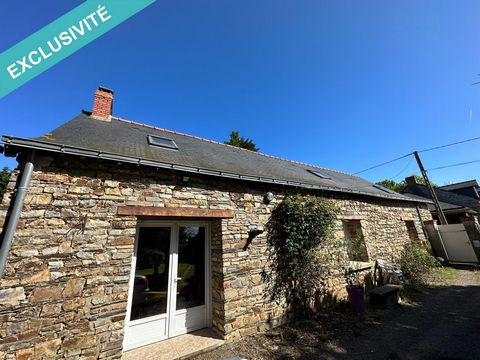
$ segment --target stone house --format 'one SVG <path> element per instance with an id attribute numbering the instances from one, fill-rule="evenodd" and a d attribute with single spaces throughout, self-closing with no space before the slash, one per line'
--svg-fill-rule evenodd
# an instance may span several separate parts
<path id="1" fill-rule="evenodd" d="M 51 132 L 37 138 L 2 137 L 4 155 L 17 157 L 19 165 L 12 175 L 0 209 L 2 232 L 0 294 L 0 358 L 15 359 L 42 358 L 119 358 L 124 351 L 210 326 L 226 339 L 233 339 L 267 329 L 284 321 L 286 309 L 269 299 L 261 274 L 268 265 L 266 233 L 262 232 L 272 210 L 287 194 L 298 193 L 311 194 L 334 201 L 341 210 L 337 223 L 338 237 L 362 235 L 370 260 L 392 258 L 410 240 L 425 240 L 421 222 L 432 219 L 425 203 L 384 189 L 358 177 L 332 170 L 261 154 L 192 136 L 150 126 L 112 116 L 113 91 L 103 88 L 96 90 L 92 113 L 85 111 Z"/>

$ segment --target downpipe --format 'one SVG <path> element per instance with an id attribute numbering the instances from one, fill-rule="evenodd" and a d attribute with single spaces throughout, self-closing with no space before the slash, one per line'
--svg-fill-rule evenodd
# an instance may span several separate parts
<path id="1" fill-rule="evenodd" d="M 21 176 L 20 182 L 16 190 L 15 200 L 14 201 L 11 212 L 8 218 L 8 222 L 3 236 L 3 240 L 0 249 L 0 279 L 3 277 L 8 255 L 13 241 L 13 239 L 23 206 L 26 194 L 28 190 L 34 167 L 33 162 L 35 154 L 34 150 L 30 151 Z"/>
<path id="2" fill-rule="evenodd" d="M 418 203 L 416 205 L 416 210 L 421 224 L 422 230 L 426 239 L 426 240 L 430 242 L 430 240 L 427 231 L 426 231 L 424 222 L 419 208 Z"/>

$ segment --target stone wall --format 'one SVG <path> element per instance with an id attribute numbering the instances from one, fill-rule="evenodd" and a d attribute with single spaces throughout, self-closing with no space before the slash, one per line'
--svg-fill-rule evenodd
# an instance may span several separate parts
<path id="1" fill-rule="evenodd" d="M 254 193 L 250 192 L 244 194 L 237 203 L 237 216 L 233 219 L 222 220 L 223 226 L 222 234 L 224 253 L 225 333 L 228 339 L 244 336 L 276 326 L 286 321 L 285 307 L 269 300 L 267 286 L 262 280 L 262 270 L 268 268 L 267 253 L 268 248 L 266 234 L 256 237 L 247 251 L 243 250 L 247 236 L 248 224 L 264 225 L 276 203 L 282 200 L 282 194 L 276 193 L 275 203 L 268 206 L 261 204 L 264 192 Z M 378 258 L 386 260 L 395 260 L 404 244 L 410 242 L 405 220 L 413 220 L 421 241 L 426 241 L 415 205 L 406 203 L 369 199 L 355 200 L 342 196 L 323 196 L 334 201 L 341 211 L 336 226 L 336 238 L 343 239 L 345 235 L 342 221 L 359 219 L 370 262 Z M 332 277 L 327 280 L 331 298 L 338 299 L 346 295 L 343 277 L 338 275 L 338 271 L 332 270 Z M 430 213 L 426 207 L 419 210 L 423 220 L 431 219 Z"/>
<path id="2" fill-rule="evenodd" d="M 285 320 L 285 309 L 269 299 L 261 272 L 268 267 L 266 234 L 259 235 L 245 248 L 250 227 L 263 228 L 276 204 L 291 190 L 282 187 L 191 175 L 186 183 L 179 172 L 62 156 L 55 159 L 38 153 L 30 187 L 8 260 L 5 276 L 0 282 L 0 358 L 15 359 L 42 358 L 119 358 L 121 354 L 131 265 L 137 221 L 135 216 L 117 216 L 117 207 L 126 205 L 235 210 L 234 218 L 211 221 L 212 261 L 212 320 L 214 329 L 231 339 L 264 330 Z M 342 211 L 337 224 L 337 237 L 343 237 L 342 218 L 360 220 L 369 258 L 391 259 L 409 239 L 405 219 L 414 220 L 420 239 L 424 238 L 415 204 L 364 198 L 350 199 L 342 195 L 334 196 L 322 194 L 336 202 Z M 17 170 L 12 177 L 0 209 L 0 224 L 4 221 L 18 174 Z M 266 191 L 274 192 L 275 200 L 267 206 L 262 199 Z M 430 213 L 425 208 L 420 210 L 425 220 L 430 219 Z M 342 279 L 333 279 L 332 285 L 341 283 Z"/>

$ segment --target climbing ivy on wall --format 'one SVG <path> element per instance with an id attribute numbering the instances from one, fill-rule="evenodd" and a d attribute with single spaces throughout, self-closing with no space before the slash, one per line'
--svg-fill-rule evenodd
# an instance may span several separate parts
<path id="1" fill-rule="evenodd" d="M 321 257 L 319 248 L 333 238 L 333 233 L 338 210 L 332 202 L 312 196 L 295 195 L 286 197 L 273 211 L 267 226 L 268 235 L 268 242 L 271 248 L 270 260 L 274 270 L 266 277 L 269 281 L 272 299 L 285 299 L 288 305 L 296 317 L 306 318 L 310 314 L 311 302 L 321 290 L 321 281 L 325 274 L 326 268 L 325 263 Z"/>

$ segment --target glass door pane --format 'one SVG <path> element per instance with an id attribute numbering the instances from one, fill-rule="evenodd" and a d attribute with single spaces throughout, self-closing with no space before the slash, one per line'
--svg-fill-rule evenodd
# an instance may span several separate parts
<path id="1" fill-rule="evenodd" d="M 177 287 L 176 309 L 179 310 L 206 304 L 205 303 L 205 226 L 179 226 L 178 258 Z"/>
<path id="2" fill-rule="evenodd" d="M 136 263 L 133 294 L 130 320 L 135 320 L 166 313 L 167 311 L 168 290 L 169 282 L 168 280 L 169 270 L 171 227 L 141 227 L 139 231 L 136 258 Z"/>

